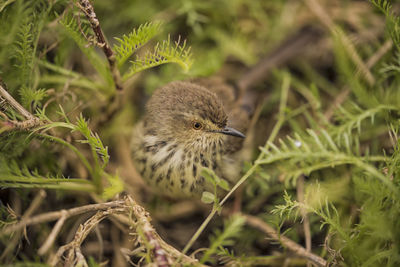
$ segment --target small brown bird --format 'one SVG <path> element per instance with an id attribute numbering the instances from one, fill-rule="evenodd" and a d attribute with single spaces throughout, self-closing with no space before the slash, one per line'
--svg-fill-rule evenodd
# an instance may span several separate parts
<path id="1" fill-rule="evenodd" d="M 241 149 L 244 136 L 241 132 L 246 132 L 254 109 L 255 97 L 248 89 L 265 79 L 270 70 L 284 64 L 293 58 L 302 54 L 321 39 L 321 32 L 317 29 L 305 27 L 290 37 L 237 80 L 238 90 L 219 78 L 201 79 L 190 82 L 173 82 L 157 90 L 151 98 L 146 107 L 146 114 L 143 120 L 135 128 L 132 139 L 131 152 L 137 169 L 146 181 L 162 194 L 177 198 L 182 197 L 200 196 L 204 190 L 213 192 L 213 186 L 207 183 L 201 173 L 202 167 L 210 168 L 220 177 L 233 184 L 240 176 L 242 157 Z"/>
<path id="2" fill-rule="evenodd" d="M 213 188 L 201 174 L 202 168 L 210 168 L 220 177 L 232 183 L 239 178 L 241 167 L 241 161 L 237 158 L 238 152 L 241 148 L 244 136 L 241 131 L 245 131 L 249 123 L 250 109 L 243 103 L 235 98 L 234 88 L 225 83 L 220 79 L 214 78 L 187 82 L 173 82 L 155 91 L 147 104 L 144 119 L 135 127 L 132 139 L 131 151 L 135 166 L 145 180 L 159 193 L 176 198 L 199 196 L 206 190 L 212 192 Z"/>

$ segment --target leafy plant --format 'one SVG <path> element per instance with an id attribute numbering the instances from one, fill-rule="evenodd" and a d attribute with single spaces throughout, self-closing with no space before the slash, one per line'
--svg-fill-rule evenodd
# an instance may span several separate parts
<path id="1" fill-rule="evenodd" d="M 205 252 L 201 259 L 201 262 L 204 263 L 210 260 L 210 256 L 222 250 L 224 246 L 232 246 L 234 243 L 234 238 L 239 236 L 241 230 L 245 222 L 245 219 L 239 215 L 235 215 L 225 221 L 223 230 L 215 230 L 213 235 L 210 238 L 210 246 Z"/>
<path id="2" fill-rule="evenodd" d="M 75 209 L 118 196 L 123 191 L 145 204 L 150 213 L 135 205 L 118 207 L 111 220 L 105 220 L 92 237 L 73 250 L 80 253 L 79 264 L 100 265 L 106 260 L 117 263 L 120 257 L 111 258 L 110 243 L 115 247 L 131 242 L 133 249 L 121 249 L 127 263 L 164 265 L 163 260 L 179 265 L 197 265 L 188 255 L 192 252 L 204 264 L 217 264 L 230 266 L 285 265 L 305 266 L 310 260 L 281 241 L 286 238 L 331 265 L 348 266 L 398 266 L 400 262 L 399 231 L 400 190 L 399 91 L 400 58 L 398 51 L 400 47 L 400 25 L 396 4 L 387 0 L 323 2 L 225 0 L 202 2 L 190 0 L 158 1 L 93 1 L 100 27 L 110 49 L 106 54 L 87 15 L 80 5 L 82 1 L 4 0 L 0 2 L 0 85 L 22 107 L 18 108 L 1 94 L 0 101 L 0 263 L 8 265 L 42 265 L 50 259 L 74 233 L 74 221 L 57 218 L 55 225 L 47 222 L 3 235 L 3 230 L 32 218 L 70 208 Z M 143 104 L 155 88 L 172 80 L 219 74 L 234 82 L 245 77 L 251 67 L 261 60 L 274 66 L 274 71 L 251 91 L 260 99 L 249 140 L 262 145 L 258 150 L 246 144 L 244 152 L 257 157 L 244 165 L 242 178 L 232 186 L 208 168 L 201 172 L 211 186 L 210 192 L 203 192 L 203 202 L 213 204 L 210 215 L 203 220 L 203 209 L 199 203 L 171 201 L 150 195 L 130 163 L 131 152 L 128 143 L 134 124 L 142 114 Z M 292 41 L 292 34 L 303 36 L 317 23 L 324 25 L 306 51 L 294 50 L 302 55 L 275 65 L 286 40 Z M 259 224 L 283 231 L 276 237 L 249 222 L 249 217 L 257 218 Z M 235 193 L 234 207 L 244 214 L 221 219 Z M 144 220 L 152 218 L 164 241 L 149 226 L 133 216 L 134 212 L 141 212 Z M 38 189 L 48 189 L 46 200 L 35 206 Z M 55 234 L 48 253 L 39 255 L 38 250 Z M 108 209 L 97 211 L 96 216 L 111 215 Z M 95 245 L 102 255 L 88 253 Z M 79 223 L 92 213 L 80 213 Z M 116 90 L 118 77 L 124 90 Z M 386 18 L 386 37 L 383 33 L 383 22 Z M 179 72 L 173 65 L 181 66 L 185 72 Z M 87 219 L 79 229 L 92 222 Z M 195 233 L 191 240 L 185 233 Z M 164 29 L 172 35 L 163 35 Z M 178 249 L 172 249 L 168 241 Z"/>

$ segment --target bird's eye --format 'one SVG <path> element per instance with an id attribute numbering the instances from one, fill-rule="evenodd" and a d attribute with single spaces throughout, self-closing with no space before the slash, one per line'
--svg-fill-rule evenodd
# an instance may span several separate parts
<path id="1" fill-rule="evenodd" d="M 198 130 L 202 129 L 203 125 L 199 122 L 194 121 L 192 125 L 193 129 Z"/>

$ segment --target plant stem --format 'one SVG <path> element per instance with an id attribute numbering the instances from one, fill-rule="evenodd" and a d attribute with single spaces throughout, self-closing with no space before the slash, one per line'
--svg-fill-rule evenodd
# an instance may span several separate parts
<path id="1" fill-rule="evenodd" d="M 121 76 L 117 66 L 115 56 L 113 51 L 107 42 L 101 29 L 100 24 L 93 7 L 89 0 L 79 0 L 79 6 L 85 14 L 88 20 L 89 21 L 97 39 L 98 45 L 103 51 L 107 58 L 110 68 L 114 81 L 117 90 L 122 90 L 122 85 Z"/>
<path id="2" fill-rule="evenodd" d="M 214 206 L 211 212 L 198 229 L 186 245 L 182 252 L 182 254 L 186 254 L 193 244 L 197 239 L 206 227 L 218 210 L 218 208 Z"/>

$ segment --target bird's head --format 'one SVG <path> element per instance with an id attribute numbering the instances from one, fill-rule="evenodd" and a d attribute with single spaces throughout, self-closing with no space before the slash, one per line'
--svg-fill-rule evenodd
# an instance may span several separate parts
<path id="1" fill-rule="evenodd" d="M 228 119 L 221 102 L 214 93 L 201 86 L 188 82 L 174 82 L 155 91 L 148 103 L 146 109 L 145 127 L 150 134 L 164 137 L 167 140 L 174 140 L 185 144 L 196 145 L 206 145 L 223 140 L 224 136 L 229 135 L 244 138 L 245 136 L 235 129 L 228 127 L 227 123 Z"/>

